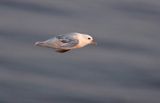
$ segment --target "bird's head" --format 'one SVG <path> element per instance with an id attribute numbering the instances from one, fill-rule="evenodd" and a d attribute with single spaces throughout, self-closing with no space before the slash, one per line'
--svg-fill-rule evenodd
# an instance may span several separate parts
<path id="1" fill-rule="evenodd" d="M 78 37 L 80 45 L 79 43 L 79 45 L 83 47 L 84 46 L 90 44 L 96 45 L 97 44 L 95 40 L 94 41 L 93 37 L 87 34 L 79 34 L 77 35 Z"/>
<path id="2" fill-rule="evenodd" d="M 91 44 L 96 45 L 97 44 L 95 40 L 94 41 L 93 37 L 87 34 L 86 34 L 82 36 L 83 39 L 86 44 Z"/>

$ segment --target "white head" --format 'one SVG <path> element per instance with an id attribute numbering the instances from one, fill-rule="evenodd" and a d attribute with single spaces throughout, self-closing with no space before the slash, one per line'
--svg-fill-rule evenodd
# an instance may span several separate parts
<path id="1" fill-rule="evenodd" d="M 93 44 L 96 45 L 96 43 L 94 39 L 92 38 L 94 37 L 89 36 L 91 35 L 85 34 L 77 33 L 77 37 L 79 40 L 79 46 L 81 47 L 85 46 L 89 44 Z"/>

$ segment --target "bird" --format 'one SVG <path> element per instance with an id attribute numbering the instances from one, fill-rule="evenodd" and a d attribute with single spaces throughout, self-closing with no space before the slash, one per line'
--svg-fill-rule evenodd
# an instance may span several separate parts
<path id="1" fill-rule="evenodd" d="M 86 34 L 75 32 L 71 32 L 73 33 L 69 33 L 55 36 L 47 40 L 43 41 L 39 41 L 35 42 L 35 46 L 46 47 L 54 49 L 56 52 L 60 53 L 64 53 L 71 50 L 81 48 L 86 46 L 90 44 L 96 45 L 97 44 L 95 40 L 96 39 L 92 39 L 94 38 L 88 34 Z"/>

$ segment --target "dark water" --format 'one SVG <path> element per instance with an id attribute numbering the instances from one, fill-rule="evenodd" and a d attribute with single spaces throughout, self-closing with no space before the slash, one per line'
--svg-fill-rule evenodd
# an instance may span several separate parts
<path id="1" fill-rule="evenodd" d="M 0 0 L 0 103 L 160 103 L 160 0 Z M 33 46 L 34 42 L 47 39 L 58 34 L 68 33 L 71 32 L 79 32 L 91 34 L 98 41 L 98 46 L 88 46 L 82 49 L 76 50 L 63 54 L 59 54 L 50 49 L 42 48 Z"/>

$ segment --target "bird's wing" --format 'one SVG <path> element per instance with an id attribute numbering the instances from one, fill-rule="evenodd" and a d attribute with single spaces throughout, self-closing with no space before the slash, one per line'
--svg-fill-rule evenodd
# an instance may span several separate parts
<path id="1" fill-rule="evenodd" d="M 70 35 L 59 35 L 55 37 L 60 40 L 62 42 L 61 47 L 61 48 L 66 49 L 71 49 L 75 46 L 78 45 L 79 41 L 79 40 L 74 38 Z"/>

